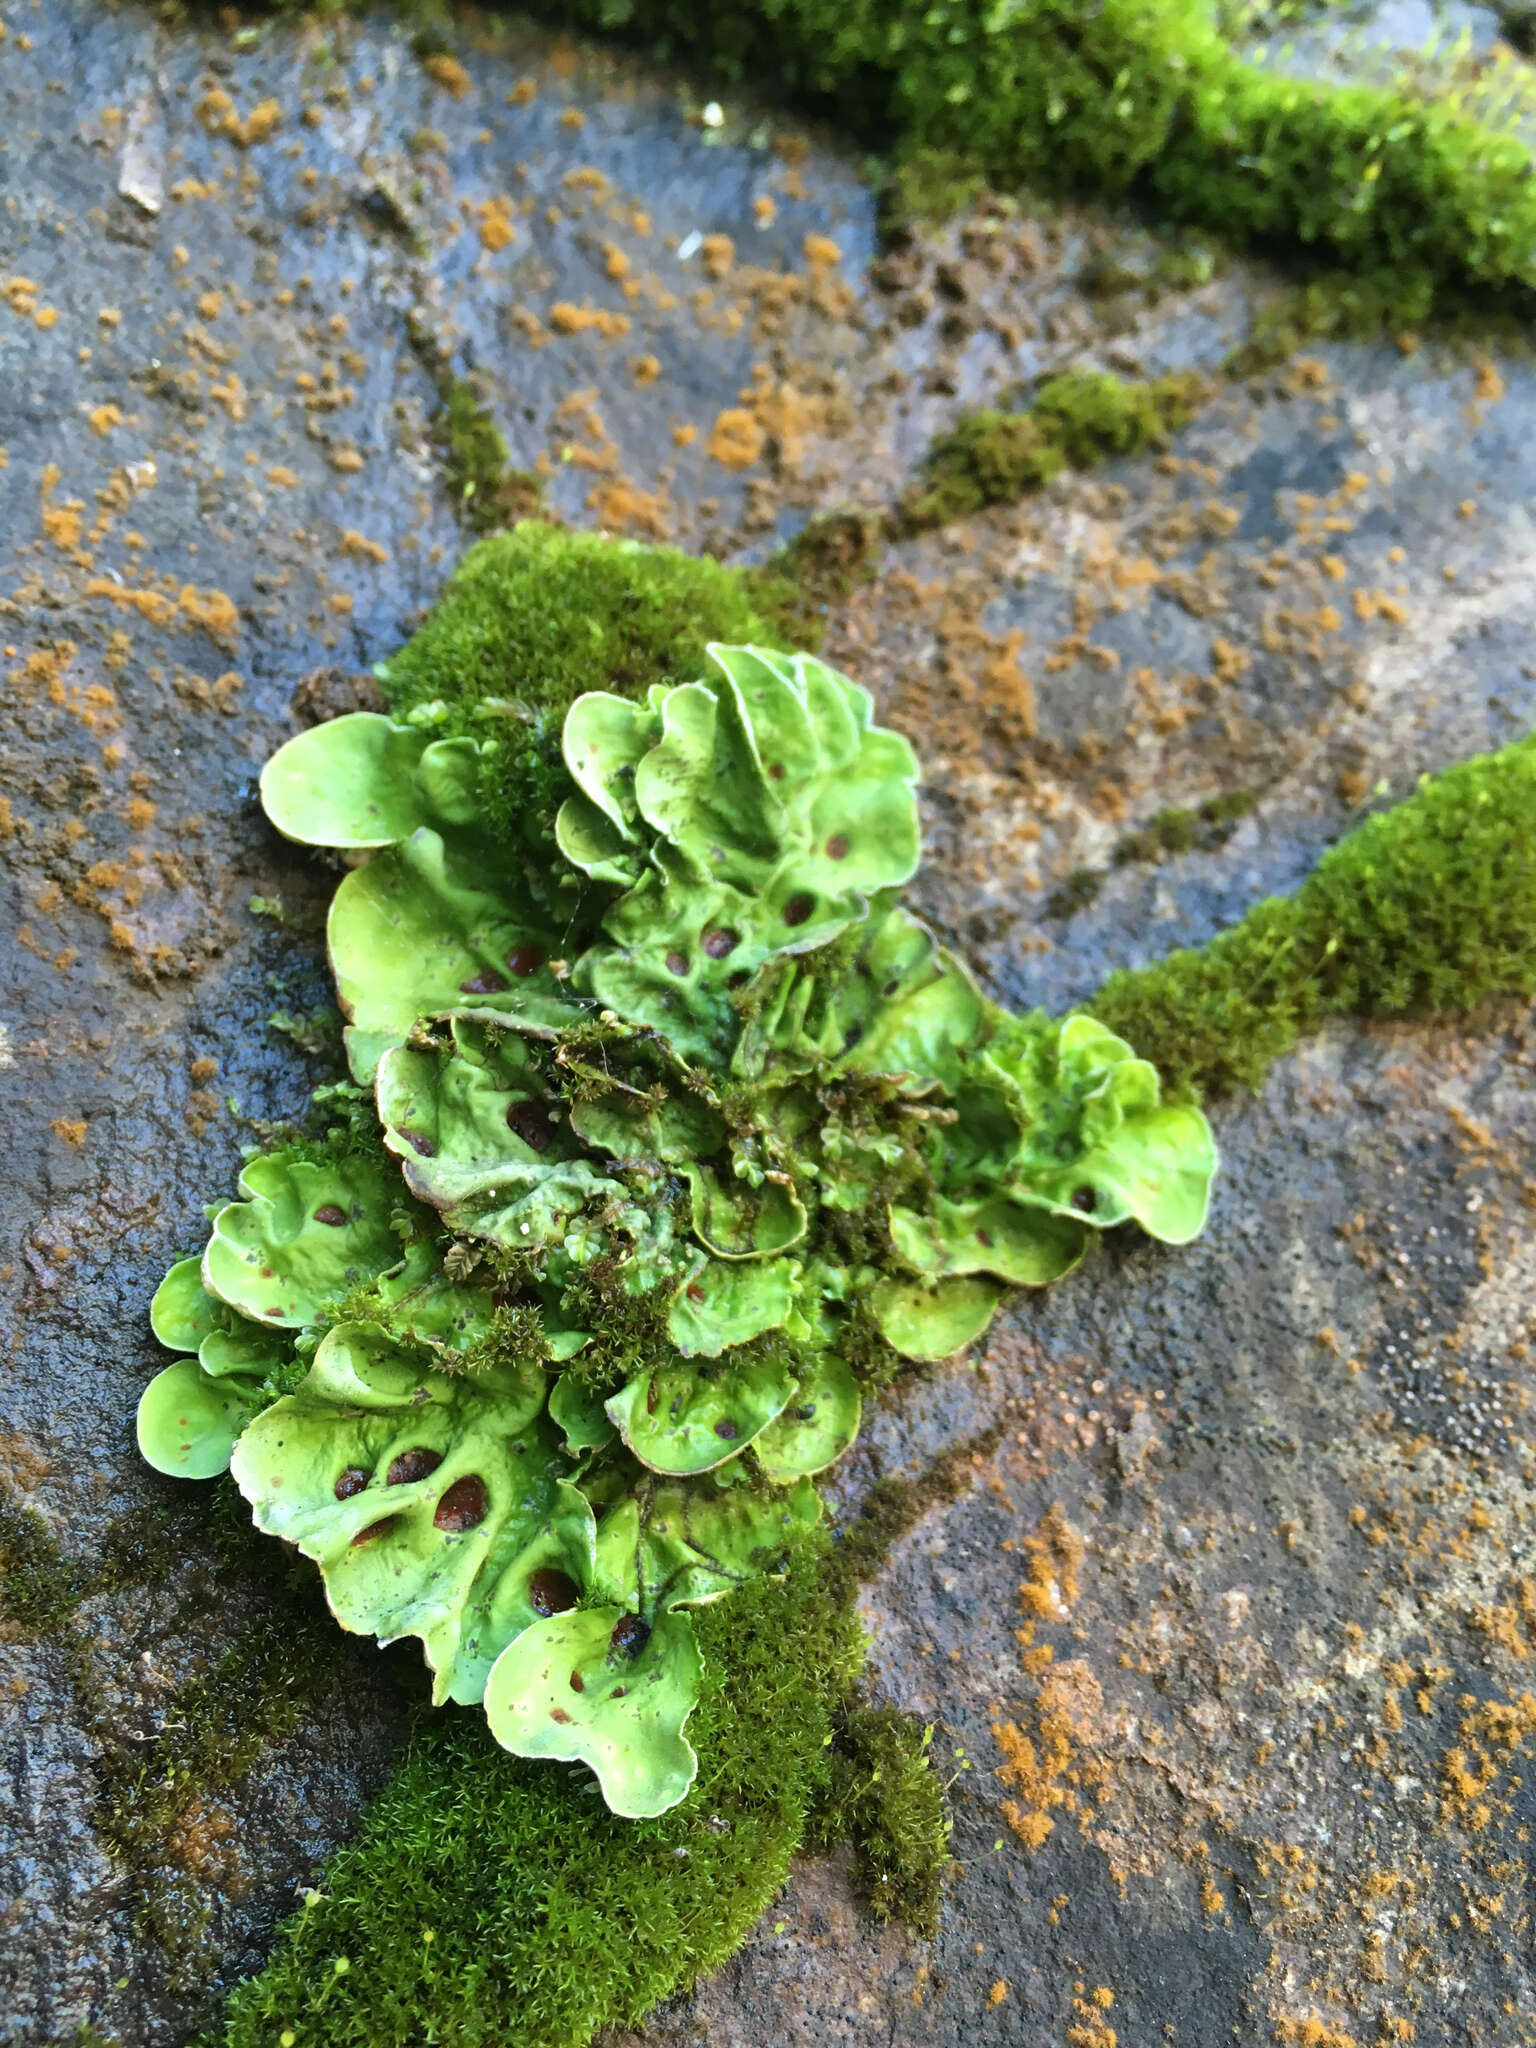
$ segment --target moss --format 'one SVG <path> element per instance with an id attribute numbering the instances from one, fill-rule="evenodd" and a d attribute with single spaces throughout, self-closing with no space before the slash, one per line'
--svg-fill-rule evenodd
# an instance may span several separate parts
<path id="1" fill-rule="evenodd" d="M 1292 358 L 1302 347 L 1328 341 L 1375 338 L 1383 334 L 1414 334 L 1436 318 L 1439 303 L 1434 276 L 1423 269 L 1385 276 L 1329 271 L 1287 289 L 1276 303 L 1260 311 L 1247 338 L 1224 359 L 1223 370 L 1232 377 L 1258 375 Z"/>
<path id="2" fill-rule="evenodd" d="M 160 1733 L 148 1747 L 124 1746 L 110 1711 L 101 1722 L 102 1754 L 98 1762 L 97 1831 L 131 1879 L 138 1922 L 163 1950 L 171 1989 L 189 1993 L 202 1987 L 218 1963 L 217 1947 L 207 1937 L 211 1893 L 199 1857 L 214 1854 L 233 1823 L 209 1801 L 246 1774 L 269 1744 L 296 1726 L 306 1707 L 359 1652 L 335 1631 L 304 1564 L 254 1535 L 245 1505 L 227 1477 L 211 1491 L 177 1492 L 114 1520 L 88 1556 L 65 1556 L 40 1512 L 9 1498 L 0 1504 L 0 1612 L 13 1627 L 60 1644 L 86 1724 L 103 1716 L 95 1644 L 76 1611 L 86 1599 L 168 1581 L 188 1582 L 191 1603 L 208 1598 L 208 1578 L 186 1574 L 189 1556 L 213 1557 L 212 1596 L 237 1583 L 280 1600 L 241 1633 L 210 1674 L 183 1689 Z M 76 2037 L 80 2048 L 109 2039 L 86 2028 Z"/>
<path id="3" fill-rule="evenodd" d="M 477 533 L 491 533 L 537 513 L 543 499 L 543 482 L 534 472 L 513 467 L 507 442 L 472 385 L 462 379 L 439 374 L 440 409 L 433 422 L 434 436 L 443 450 L 449 483 L 456 503 L 467 524 Z"/>
<path id="4" fill-rule="evenodd" d="M 333 1004 L 325 1003 L 308 1012 L 296 1012 L 285 1009 L 276 1010 L 267 1017 L 267 1028 L 285 1037 L 311 1057 L 323 1062 L 330 1069 L 340 1073 L 344 1065 L 343 1018 Z"/>
<path id="5" fill-rule="evenodd" d="M 206 1500 L 191 1500 L 179 1492 L 167 1501 L 143 1504 L 112 1521 L 89 1555 L 66 1556 L 42 1513 L 6 1490 L 0 1490 L 0 1617 L 29 1636 L 55 1636 L 64 1630 L 82 1601 L 97 1595 L 157 1583 L 184 1569 L 188 1549 L 195 1549 L 207 1517 Z M 254 1550 L 246 1523 L 246 1551 Z"/>
<path id="6" fill-rule="evenodd" d="M 1536 736 L 1424 779 L 1414 797 L 1368 820 L 1327 853 L 1294 897 L 1265 901 L 1202 949 L 1179 951 L 1151 967 L 1112 973 L 1092 1002 L 1093 1014 L 1157 1064 L 1170 1087 L 1205 1091 L 1261 1084 L 1272 1062 L 1332 1014 L 1379 1016 L 1468 1012 L 1495 993 L 1536 994 Z"/>
<path id="7" fill-rule="evenodd" d="M 1254 66 L 1225 40 L 1213 0 L 1037 0 L 1028 6 L 977 7 L 955 0 L 774 0 L 725 10 L 700 0 L 544 0 L 563 25 L 622 32 L 664 55 L 702 55 L 718 75 L 786 89 L 804 101 L 831 107 L 870 146 L 904 158 L 939 151 L 1003 186 L 1019 183 L 1115 199 L 1142 193 L 1173 214 L 1239 243 L 1290 244 L 1381 275 L 1395 270 L 1496 286 L 1536 284 L 1536 185 L 1526 144 L 1404 87 L 1307 83 Z"/>
<path id="8" fill-rule="evenodd" d="M 790 643 L 743 573 L 672 549 L 572 532 L 546 523 L 526 521 L 471 548 L 417 635 L 378 671 L 395 714 L 436 703 L 444 707 L 444 730 L 486 735 L 488 720 L 500 723 L 500 755 L 483 800 L 492 825 L 521 832 L 528 818 L 551 819 L 566 785 L 558 745 L 565 713 L 578 694 L 599 687 L 640 695 L 650 684 L 692 681 L 704 672 L 706 644 L 712 640 L 782 646 Z"/>
<path id="9" fill-rule="evenodd" d="M 884 1564 L 894 1546 L 931 1507 L 955 1500 L 971 1483 L 977 1466 L 993 1453 L 1005 1432 L 1006 1423 L 1001 1419 L 972 1437 L 949 1447 L 916 1479 L 885 1473 L 870 1488 L 853 1520 L 833 1531 L 827 1563 L 828 1582 L 844 1600 L 852 1600 L 860 1584 L 875 1574 Z"/>
<path id="10" fill-rule="evenodd" d="M 916 147 L 896 159 L 886 175 L 880 194 L 881 224 L 887 234 L 895 234 L 909 228 L 940 227 L 973 205 L 986 188 L 986 178 L 968 155 L 956 149 Z"/>
<path id="11" fill-rule="evenodd" d="M 897 531 L 916 532 L 962 518 L 996 504 L 1011 503 L 1050 483 L 1066 467 L 1065 457 L 1030 412 L 1006 412 L 988 408 L 970 414 L 936 442 L 925 460 L 922 481 L 907 490 L 896 513 Z"/>
<path id="12" fill-rule="evenodd" d="M 1159 444 L 1194 415 L 1205 387 L 1201 378 L 1182 374 L 1145 382 L 1123 380 L 1105 372 L 1069 372 L 1041 384 L 1028 411 L 1009 412 L 987 409 L 967 415 L 933 447 L 925 461 L 923 479 L 906 493 L 893 520 L 898 532 L 915 532 L 1020 498 L 1049 483 L 1067 467 L 1086 468 L 1112 456 L 1134 454 Z"/>
<path id="13" fill-rule="evenodd" d="M 1157 445 L 1193 417 L 1203 394 L 1203 380 L 1192 374 L 1177 374 L 1146 382 L 1126 381 L 1104 372 L 1070 372 L 1047 381 L 1036 393 L 1031 413 L 1071 466 L 1084 468 L 1110 456 L 1135 454 Z"/>
<path id="14" fill-rule="evenodd" d="M 467 2048 L 559 2048 L 586 2041 L 602 2022 L 628 2023 L 734 1951 L 781 1883 L 813 1809 L 824 1809 L 833 1792 L 829 1752 L 834 1722 L 862 1658 L 862 1639 L 850 1606 L 825 1588 L 819 1540 L 795 1550 L 783 1575 L 760 1580 L 696 1617 L 706 1664 L 705 1692 L 689 1726 L 701 1760 L 698 1781 L 683 1805 L 653 1821 L 615 1820 L 594 1796 L 586 1773 L 519 1760 L 498 1749 L 478 1713 L 424 1713 L 401 1770 L 367 1812 L 358 1838 L 330 1862 L 323 1891 L 286 1924 L 269 1967 L 234 1993 L 227 2019 L 202 2048 L 265 2048 L 290 2029 L 299 2048 L 405 2048 L 429 2036 Z"/>
<path id="15" fill-rule="evenodd" d="M 947 1864 L 950 1825 L 940 1784 L 930 1766 L 931 1728 L 894 1708 L 860 1705 L 842 1717 L 832 1749 L 832 1792 L 816 1821 L 816 1839 L 828 1847 L 847 1839 L 855 1850 L 859 1880 L 874 1912 L 882 1919 L 897 1917 L 930 1939 L 937 1935 L 942 1877 Z"/>
<path id="16" fill-rule="evenodd" d="M 245 1776 L 270 1744 L 294 1730 L 318 1695 L 335 1682 L 355 1652 L 321 1614 L 313 1614 L 308 1626 L 287 1607 L 248 1624 L 209 1674 L 182 1689 L 167 1725 L 147 1748 L 110 1748 L 99 1767 L 98 1833 L 134 1880 L 139 1925 L 157 1942 L 168 1959 L 170 1988 L 185 1991 L 198 1987 L 218 1964 L 218 1947 L 208 1934 L 212 1903 L 205 1865 L 233 1824 L 215 1808 L 216 1796 Z"/>
<path id="17" fill-rule="evenodd" d="M 1250 791 L 1235 791 L 1207 799 L 1196 808 L 1166 807 L 1156 813 L 1147 826 L 1123 839 L 1115 848 L 1113 858 L 1116 865 L 1138 862 L 1154 862 L 1195 851 L 1211 851 L 1226 843 L 1241 820 L 1253 810 L 1254 798 Z"/>
<path id="18" fill-rule="evenodd" d="M 43 1515 L 37 1509 L 8 1498 L 0 1500 L 0 1612 L 7 1622 L 34 1635 L 54 1634 L 92 1589 L 92 1568 L 86 1560 L 66 1560 Z"/>
<path id="19" fill-rule="evenodd" d="M 745 572 L 751 589 L 773 614 L 786 639 L 802 650 L 815 651 L 822 644 L 827 610 L 846 601 L 855 588 L 878 575 L 881 545 L 881 522 L 877 513 L 849 508 L 816 516 L 759 570 Z"/>
<path id="20" fill-rule="evenodd" d="M 634 1296 L 626 1291 L 619 1260 L 603 1257 L 573 1273 L 562 1297 L 562 1307 L 575 1326 L 592 1331 L 591 1342 L 567 1364 L 573 1379 L 591 1391 L 606 1396 L 667 1349 L 665 1301 L 654 1294 Z"/>
<path id="21" fill-rule="evenodd" d="M 1097 898 L 1103 887 L 1104 877 L 1101 871 L 1077 865 L 1045 900 L 1042 913 L 1050 919 L 1065 919 L 1090 906 Z"/>

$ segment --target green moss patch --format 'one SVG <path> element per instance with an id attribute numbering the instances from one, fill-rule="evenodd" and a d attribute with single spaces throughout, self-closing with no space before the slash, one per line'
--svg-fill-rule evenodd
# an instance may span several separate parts
<path id="1" fill-rule="evenodd" d="M 434 436 L 443 452 L 451 491 L 465 521 L 476 533 L 491 533 L 537 513 L 543 497 L 543 482 L 534 472 L 514 467 L 504 436 L 474 389 L 467 381 L 444 375 L 439 381 L 441 405 L 433 423 Z"/>
<path id="2" fill-rule="evenodd" d="M 1204 1091 L 1261 1084 L 1273 1061 L 1332 1014 L 1379 1016 L 1468 1012 L 1494 994 L 1536 994 L 1536 736 L 1426 779 L 1412 798 L 1368 820 L 1329 852 L 1294 897 L 1266 900 L 1201 949 L 1179 951 L 1151 967 L 1112 973 L 1092 1003 L 1095 1016 L 1133 1039 L 1175 1087 Z"/>
<path id="3" fill-rule="evenodd" d="M 822 644 L 827 610 L 845 602 L 856 588 L 879 574 L 882 520 L 872 511 L 845 509 L 817 515 L 760 569 L 745 572 L 749 586 L 794 644 L 813 651 Z"/>
<path id="4" fill-rule="evenodd" d="M 932 1729 L 890 1707 L 860 1706 L 845 1716 L 832 1751 L 832 1796 L 818 1819 L 818 1839 L 830 1846 L 847 1839 L 854 1846 L 860 1878 L 873 1911 L 881 1918 L 897 1917 L 930 1939 L 938 1933 L 942 1876 L 947 1863 L 950 1827 L 941 1788 L 928 1762 Z"/>
<path id="5" fill-rule="evenodd" d="M 1160 809 L 1143 829 L 1128 835 L 1116 846 L 1113 858 L 1117 865 L 1138 862 L 1159 863 L 1165 859 L 1195 851 L 1215 851 L 1229 839 L 1240 821 L 1251 812 L 1255 801 L 1250 791 L 1236 791 L 1208 798 L 1195 808 L 1173 806 Z"/>
<path id="6" fill-rule="evenodd" d="M 887 232 L 898 232 L 909 227 L 938 227 L 976 203 L 985 191 L 988 182 L 971 157 L 959 150 L 918 146 L 903 153 L 892 163 L 881 192 L 881 220 Z"/>
<path id="7" fill-rule="evenodd" d="M 935 444 L 926 460 L 922 478 L 905 494 L 892 521 L 898 533 L 919 531 L 1017 499 L 1052 482 L 1065 468 L 1087 468 L 1113 456 L 1130 456 L 1164 444 L 1171 433 L 1192 419 L 1204 395 L 1204 379 L 1183 374 L 1145 382 L 1127 381 L 1104 372 L 1073 371 L 1042 383 L 1027 411 L 984 409 L 968 415 Z"/>
<path id="8" fill-rule="evenodd" d="M 1527 145 L 1407 89 L 1308 83 L 1257 68 L 1228 44 L 1213 0 L 1035 0 L 1031 4 L 972 7 L 957 0 L 766 0 L 725 10 L 696 0 L 579 0 L 556 10 L 563 25 L 622 32 L 664 55 L 702 56 L 719 76 L 774 84 L 809 102 L 832 106 L 869 146 L 903 157 L 933 151 L 919 185 L 951 190 L 967 165 L 993 181 L 1116 199 L 1135 193 L 1234 242 L 1303 245 L 1363 271 L 1404 272 L 1496 286 L 1536 284 L 1536 192 Z"/>
<path id="9" fill-rule="evenodd" d="M 569 785 L 558 746 L 565 714 L 578 695 L 593 688 L 640 696 L 649 685 L 689 682 L 704 671 L 706 643 L 716 640 L 779 647 L 787 644 L 778 619 L 759 593 L 789 597 L 788 586 L 753 586 L 742 573 L 677 550 L 613 540 L 530 519 L 471 548 L 416 636 L 377 671 L 396 717 L 438 702 L 449 709 L 442 734 L 499 739 L 499 759 L 482 784 L 481 799 L 491 826 L 521 833 L 530 814 L 550 819 Z"/>
<path id="10" fill-rule="evenodd" d="M 66 1555 L 41 1511 L 0 1488 L 0 1617 L 28 1637 L 54 1636 L 65 1630 L 81 1603 L 94 1596 L 161 1582 L 185 1569 L 187 1551 L 201 1543 L 211 1543 L 219 1569 L 262 1577 L 274 1570 L 268 1546 L 254 1544 L 245 1510 L 231 1487 L 222 1484 L 212 1500 L 180 1496 L 135 1508 L 112 1522 L 88 1554 Z"/>
<path id="11" fill-rule="evenodd" d="M 331 1859 L 323 1890 L 287 1923 L 268 1969 L 235 1992 L 226 2023 L 204 2037 L 203 2048 L 387 2048 L 433 2037 L 461 2048 L 576 2048 L 599 2024 L 636 2022 L 652 2005 L 731 1955 L 780 1886 L 812 1812 L 831 1798 L 833 1724 L 862 1658 L 862 1640 L 849 1605 L 825 1589 L 818 1541 L 796 1548 L 783 1575 L 760 1580 L 696 1617 L 706 1684 L 689 1729 L 701 1766 L 685 1803 L 652 1821 L 625 1821 L 608 1814 L 583 1771 L 522 1761 L 497 1748 L 480 1715 L 448 1710 L 423 1717 L 400 1772 L 370 1808 L 357 1839 Z"/>

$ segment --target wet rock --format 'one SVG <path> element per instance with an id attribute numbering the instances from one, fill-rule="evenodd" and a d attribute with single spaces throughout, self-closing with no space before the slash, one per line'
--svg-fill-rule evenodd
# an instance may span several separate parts
<path id="1" fill-rule="evenodd" d="M 1406 1028 L 1326 1035 L 1223 1124 L 1226 1165 L 1210 1236 L 1184 1254 L 1117 1245 L 996 1331 L 956 1402 L 951 1374 L 875 1413 L 839 1487 L 854 1498 L 873 1470 L 919 1477 L 958 1427 L 984 1442 L 960 1498 L 925 1515 L 865 1595 L 878 1689 L 935 1725 L 941 1769 L 954 1776 L 956 1874 L 933 1947 L 861 1922 L 836 1869 L 799 1874 L 754 1941 L 712 1984 L 623 2043 L 801 2041 L 1052 2044 L 1095 2021 L 1125 2039 L 1326 2040 L 1308 2022 L 1357 2039 L 1505 2039 L 1506 2013 L 1531 2009 L 1530 1949 L 1494 1913 L 1467 1916 L 1463 1899 L 1518 1868 L 1532 1808 L 1523 1748 L 1536 1730 L 1527 1682 L 1530 1632 L 1508 1629 L 1527 1581 L 1536 1460 L 1527 1425 L 1532 1237 L 1522 1186 L 1536 1119 L 1536 1038 L 1524 1013 L 1480 1036 Z"/>
<path id="2" fill-rule="evenodd" d="M 1280 281 L 1091 213 L 984 204 L 946 231 L 909 235 L 877 271 L 874 201 L 828 141 L 733 104 L 707 129 L 687 85 L 505 25 L 466 31 L 467 96 L 454 99 L 387 23 L 218 31 L 68 6 L 10 14 L 0 53 L 0 636 L 7 684 L 0 1263 L 9 1332 L 0 1473 L 59 1545 L 72 1613 L 0 1640 L 13 1707 L 0 1776 L 0 2005 L 16 2043 L 63 2041 L 87 2020 L 147 2048 L 189 2039 L 383 1781 L 421 1675 L 413 1658 L 340 1647 L 324 1613 L 296 1608 L 240 1514 L 141 1467 L 131 1415 L 157 1359 L 145 1310 L 156 1276 L 203 1235 L 202 1201 L 230 1190 L 249 1133 L 296 1114 L 321 1070 L 263 1019 L 329 1002 L 316 938 L 331 878 L 265 828 L 253 796 L 261 761 L 300 721 L 369 703 L 367 676 L 429 606 L 466 538 L 432 427 L 444 367 L 468 379 L 559 517 L 757 560 L 817 512 L 891 505 L 939 431 L 1067 366 L 1202 370 L 1212 402 L 1168 450 L 895 548 L 829 613 L 827 645 L 920 745 L 931 861 L 920 899 L 1000 996 L 1062 1008 L 1114 966 L 1201 938 L 1299 877 L 1364 808 L 1529 725 L 1533 704 L 1528 530 L 1536 377 L 1527 363 L 1424 346 L 1330 347 L 1243 380 L 1221 371 Z M 1533 2009 L 1517 1883 L 1528 1494 L 1530 1020 L 1506 1015 L 1467 1031 L 1335 1031 L 1218 1119 L 1227 1164 L 1211 1234 L 1176 1255 L 1129 1240 L 1002 1325 L 984 1358 L 916 1380 L 873 1412 L 834 1490 L 848 1514 L 880 1473 L 919 1477 L 956 1440 L 977 1442 L 974 1485 L 921 1518 L 869 1592 L 876 1688 L 935 1721 L 961 1864 L 935 1948 L 867 1922 L 839 1862 L 803 1869 L 751 1948 L 645 2038 L 923 2043 L 1287 2039 L 1507 2036 L 1506 2013 Z M 140 1754 L 173 1760 L 178 1722 L 220 1670 L 253 1669 L 264 1735 L 125 1854 L 111 1791 Z M 1119 858 L 1163 809 L 1242 791 L 1254 802 L 1221 842 Z M 278 1615 L 316 1662 L 293 1716 L 255 1653 Z"/>
<path id="3" fill-rule="evenodd" d="M 371 674 L 326 664 L 305 676 L 295 688 L 291 701 L 293 715 L 302 725 L 314 725 L 358 711 L 380 712 L 386 708 L 382 692 Z"/>

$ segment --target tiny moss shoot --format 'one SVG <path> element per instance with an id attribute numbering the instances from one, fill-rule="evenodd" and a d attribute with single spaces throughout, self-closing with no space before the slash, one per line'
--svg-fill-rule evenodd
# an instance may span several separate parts
<path id="1" fill-rule="evenodd" d="M 846 1839 L 855 1847 L 862 1885 L 878 1918 L 898 1918 L 929 1939 L 937 1935 L 942 1879 L 948 1856 L 949 1823 L 940 1786 L 928 1763 L 932 1730 L 890 1707 L 858 1706 L 844 1716 L 832 1753 L 832 1788 L 829 1802 L 817 1819 L 817 1838 L 829 1846 Z"/>

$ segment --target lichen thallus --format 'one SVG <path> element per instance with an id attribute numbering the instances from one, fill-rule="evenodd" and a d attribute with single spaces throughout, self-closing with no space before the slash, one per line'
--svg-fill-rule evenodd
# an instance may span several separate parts
<path id="1" fill-rule="evenodd" d="M 1175 1245 L 1203 1227 L 1216 1151 L 1200 1110 L 1162 1101 L 1157 1071 L 1092 1017 L 1011 1017 L 899 901 L 920 860 L 913 750 L 875 722 L 867 692 L 814 657 L 712 644 L 709 680 L 578 696 L 563 721 L 566 791 L 553 832 L 488 827 L 480 787 L 495 740 L 443 734 L 439 709 L 347 715 L 293 738 L 266 764 L 262 802 L 285 836 L 349 856 L 327 927 L 354 1088 L 371 1091 L 377 1127 L 354 1114 L 340 1143 L 255 1155 L 201 1253 L 171 1267 L 152 1304 L 156 1335 L 181 1355 L 143 1393 L 138 1440 L 159 1470 L 195 1479 L 230 1468 L 259 1525 L 314 1559 L 343 1628 L 422 1641 L 439 1702 L 481 1703 L 496 1739 L 518 1755 L 585 1761 L 616 1814 L 654 1816 L 684 1798 L 697 1766 L 684 1730 L 702 1675 L 691 1610 L 770 1570 L 821 1509 L 814 1481 L 856 1438 L 863 1392 L 901 1359 L 942 1359 L 981 1335 L 1008 1287 L 1047 1285 L 1075 1268 L 1101 1229 L 1128 1221 Z"/>

